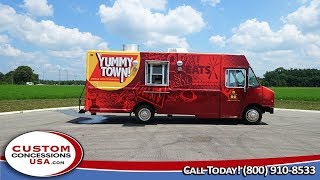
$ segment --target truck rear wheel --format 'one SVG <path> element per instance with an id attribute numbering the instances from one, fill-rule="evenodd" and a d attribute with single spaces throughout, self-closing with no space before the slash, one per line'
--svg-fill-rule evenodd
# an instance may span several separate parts
<path id="1" fill-rule="evenodd" d="M 245 124 L 259 124 L 261 122 L 262 116 L 262 112 L 259 108 L 254 106 L 249 106 L 251 107 L 247 107 L 244 112 L 243 116 L 243 120 Z"/>
<path id="2" fill-rule="evenodd" d="M 150 122 L 154 117 L 155 112 L 153 108 L 147 105 L 142 105 L 138 107 L 135 111 L 135 115 L 138 121 L 140 122 L 147 123 L 145 122 Z"/>

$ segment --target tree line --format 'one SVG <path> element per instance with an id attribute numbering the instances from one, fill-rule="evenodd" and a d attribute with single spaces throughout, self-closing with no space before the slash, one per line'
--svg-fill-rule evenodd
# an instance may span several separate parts
<path id="1" fill-rule="evenodd" d="M 0 72 L 0 83 L 3 84 L 26 84 L 26 82 L 35 82 L 39 80 L 39 75 L 34 73 L 34 71 L 28 66 L 19 66 L 19 67 L 5 74 L 4 74 Z"/>
<path id="2" fill-rule="evenodd" d="M 85 81 L 81 80 L 72 80 L 64 81 L 66 80 L 61 81 L 53 80 L 41 80 L 39 79 L 39 75 L 35 73 L 34 72 L 31 67 L 27 66 L 19 66 L 14 70 L 7 72 L 9 73 L 3 74 L 4 73 L 0 72 L 0 84 L 14 84 L 23 85 L 27 83 L 25 82 L 32 82 L 35 84 L 57 85 L 84 85 L 85 83 Z"/>
<path id="3" fill-rule="evenodd" d="M 262 84 L 266 86 L 288 87 L 320 87 L 320 70 L 316 69 L 286 69 L 282 67 L 280 67 L 272 71 L 268 71 L 264 74 L 264 78 L 260 78 L 261 85 Z"/>

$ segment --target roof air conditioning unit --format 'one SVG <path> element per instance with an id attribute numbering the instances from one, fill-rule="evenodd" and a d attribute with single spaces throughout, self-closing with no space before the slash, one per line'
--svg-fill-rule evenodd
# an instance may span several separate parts
<path id="1" fill-rule="evenodd" d="M 139 45 L 135 44 L 123 44 L 123 51 L 130 51 L 135 52 L 139 51 Z"/>

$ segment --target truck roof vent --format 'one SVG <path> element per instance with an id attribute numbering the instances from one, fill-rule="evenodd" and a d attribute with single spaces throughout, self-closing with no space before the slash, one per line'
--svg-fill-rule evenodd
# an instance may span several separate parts
<path id="1" fill-rule="evenodd" d="M 188 53 L 188 51 L 184 48 L 168 48 L 168 52 L 177 52 L 184 53 Z"/>
<path id="2" fill-rule="evenodd" d="M 123 44 L 123 51 L 131 51 L 135 52 L 139 51 L 139 45 L 135 44 Z"/>

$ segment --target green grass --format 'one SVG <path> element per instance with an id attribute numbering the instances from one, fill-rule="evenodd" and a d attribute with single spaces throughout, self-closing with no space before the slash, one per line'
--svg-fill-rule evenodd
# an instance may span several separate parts
<path id="1" fill-rule="evenodd" d="M 271 89 L 275 91 L 275 99 L 278 100 L 291 100 L 300 101 L 298 100 L 307 101 L 320 101 L 320 87 L 272 87 Z"/>
<path id="2" fill-rule="evenodd" d="M 36 85 L 32 86 L 26 85 L 0 85 L 0 100 L 13 100 L 34 99 L 62 99 L 73 98 L 77 98 L 79 97 L 84 86 L 69 86 L 41 85 Z"/>
<path id="3" fill-rule="evenodd" d="M 63 107 L 78 106 L 78 98 L 69 98 L 67 99 L 41 99 L 21 100 L 0 100 L 0 112 L 17 111 L 24 110 L 39 109 L 50 108 L 59 107 Z"/>
<path id="4" fill-rule="evenodd" d="M 314 110 L 319 110 L 320 112 L 320 101 L 306 101 L 288 100 L 275 100 L 275 107 L 277 108 L 294 109 Z"/>

